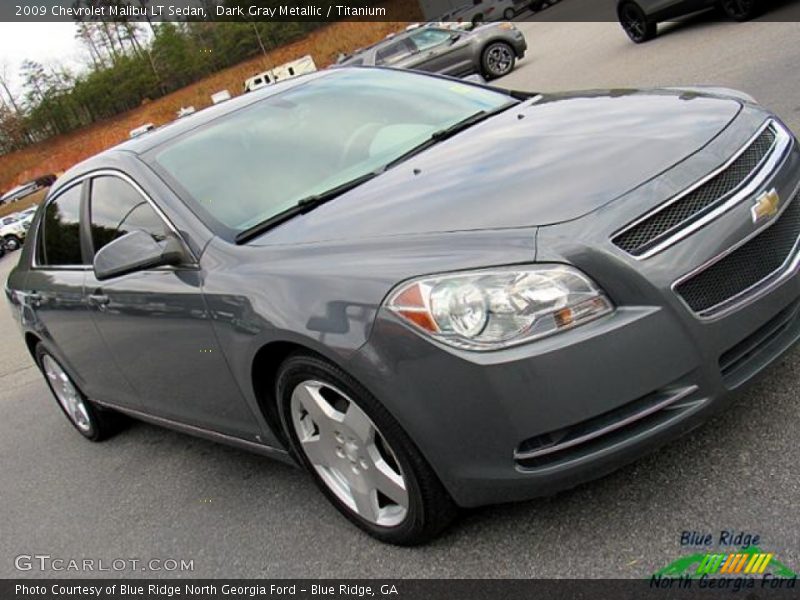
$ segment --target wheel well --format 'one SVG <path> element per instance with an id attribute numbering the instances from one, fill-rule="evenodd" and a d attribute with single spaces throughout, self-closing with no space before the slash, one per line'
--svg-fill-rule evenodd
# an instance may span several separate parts
<path id="1" fill-rule="evenodd" d="M 279 367 L 291 354 L 300 351 L 312 354 L 317 354 L 305 346 L 291 342 L 272 342 L 259 349 L 253 360 L 252 371 L 252 384 L 255 395 L 263 415 L 270 427 L 282 443 L 288 445 L 278 411 L 278 407 L 275 395 L 275 384 Z"/>
<path id="2" fill-rule="evenodd" d="M 32 357 L 36 360 L 35 349 L 37 345 L 41 340 L 37 336 L 29 332 L 25 332 L 25 342 L 28 349 Z"/>

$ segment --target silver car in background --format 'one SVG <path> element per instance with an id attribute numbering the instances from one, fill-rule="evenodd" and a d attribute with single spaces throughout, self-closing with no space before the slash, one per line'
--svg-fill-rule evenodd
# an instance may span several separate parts
<path id="1" fill-rule="evenodd" d="M 527 49 L 527 44 L 523 34 L 513 24 L 505 22 L 480 26 L 471 31 L 449 30 L 439 27 L 423 27 L 393 36 L 342 60 L 338 66 L 386 66 L 432 72 L 455 76 L 464 76 L 477 73 L 489 80 L 504 76 L 513 70 L 517 59 L 523 58 Z"/>

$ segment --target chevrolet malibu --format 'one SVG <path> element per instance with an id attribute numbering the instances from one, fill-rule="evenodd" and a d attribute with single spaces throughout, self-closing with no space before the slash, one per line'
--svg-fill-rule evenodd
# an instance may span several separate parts
<path id="1" fill-rule="evenodd" d="M 508 92 L 442 77 L 394 70 L 342 68 L 304 76 L 212 107 L 104 152 L 74 167 L 58 180 L 38 212 L 6 291 L 30 352 L 62 410 L 80 434 L 95 442 L 112 434 L 126 415 L 297 463 L 308 470 L 324 495 L 352 522 L 383 541 L 405 545 L 424 542 L 445 528 L 459 508 L 548 495 L 606 473 L 696 427 L 799 338 L 800 155 L 795 139 L 778 118 L 741 93 L 719 88 L 602 91 L 550 94 Z"/>

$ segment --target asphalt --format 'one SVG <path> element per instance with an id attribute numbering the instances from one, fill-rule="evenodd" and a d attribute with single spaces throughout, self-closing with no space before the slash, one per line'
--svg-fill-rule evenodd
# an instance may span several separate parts
<path id="1" fill-rule="evenodd" d="M 688 551 L 679 545 L 681 532 L 745 531 L 761 536 L 760 545 L 791 567 L 800 569 L 800 546 L 797 424 L 800 420 L 800 349 L 789 353 L 725 413 L 683 439 L 603 479 L 547 499 L 470 511 L 441 538 L 426 547 L 407 549 L 381 545 L 353 528 L 321 498 L 308 477 L 298 470 L 254 455 L 139 423 L 103 444 L 87 443 L 65 422 L 29 357 L 4 303 L 0 303 L 0 506 L 0 577 L 77 575 L 63 572 L 16 571 L 13 560 L 20 554 L 43 554 L 66 559 L 172 559 L 193 561 L 192 577 L 644 577 Z M 500 85 L 531 90 L 547 90 L 669 85 L 712 84 L 741 88 L 777 112 L 794 130 L 800 132 L 800 24 L 775 22 L 725 23 L 702 17 L 665 27 L 663 36 L 640 48 L 630 43 L 615 23 L 519 23 L 529 41 L 530 53 Z M 18 258 L 18 252 L 0 259 L 0 281 Z M 177 573 L 126 571 L 122 575 L 173 576 Z"/>

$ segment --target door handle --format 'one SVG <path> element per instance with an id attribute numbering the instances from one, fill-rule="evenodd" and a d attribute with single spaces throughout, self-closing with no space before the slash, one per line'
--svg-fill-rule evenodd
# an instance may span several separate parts
<path id="1" fill-rule="evenodd" d="M 87 297 L 90 305 L 96 306 L 101 309 L 109 304 L 110 300 L 108 296 L 101 294 L 92 294 Z"/>

